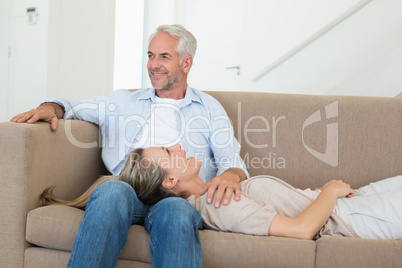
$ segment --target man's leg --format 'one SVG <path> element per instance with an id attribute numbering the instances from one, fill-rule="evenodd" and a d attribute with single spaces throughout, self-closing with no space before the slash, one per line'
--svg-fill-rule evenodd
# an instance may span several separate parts
<path id="1" fill-rule="evenodd" d="M 150 210 L 145 220 L 145 226 L 150 235 L 150 247 L 152 255 L 153 267 L 171 267 L 178 268 L 183 267 L 187 268 L 194 267 L 202 267 L 202 253 L 201 246 L 197 231 L 202 228 L 202 221 L 200 213 L 193 208 L 188 201 L 181 198 L 167 198 L 154 205 Z"/>
<path id="2" fill-rule="evenodd" d="M 128 230 L 132 224 L 143 223 L 144 218 L 148 209 L 137 197 L 132 187 L 128 184 L 124 182 L 116 180 L 111 180 L 104 183 L 92 192 L 86 208 L 84 218 L 80 226 L 74 242 L 71 256 L 67 267 L 115 267 L 118 257 L 126 242 L 128 234 Z"/>

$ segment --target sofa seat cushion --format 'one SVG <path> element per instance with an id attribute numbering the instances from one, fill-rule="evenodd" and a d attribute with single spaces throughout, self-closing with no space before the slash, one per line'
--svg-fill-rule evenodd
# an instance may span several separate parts
<path id="1" fill-rule="evenodd" d="M 345 237 L 332 237 L 324 236 L 316 241 L 317 246 L 316 259 L 316 267 L 325 267 L 329 268 L 348 267 L 402 267 L 402 239 L 388 240 L 375 240 L 355 238 Z"/>
<path id="2" fill-rule="evenodd" d="M 67 251 L 71 251 L 76 233 L 77 233 L 79 226 L 83 219 L 84 215 L 84 211 L 79 209 L 63 206 L 53 205 L 55 206 L 40 207 L 29 212 L 27 217 L 26 236 L 26 240 L 31 243 L 42 247 Z"/>
<path id="3" fill-rule="evenodd" d="M 84 216 L 84 211 L 82 210 L 65 206 L 54 205 L 52 206 L 40 207 L 29 212 L 27 217 L 26 238 L 28 242 L 41 247 L 52 249 L 67 251 L 71 251 L 73 246 L 74 240 L 80 225 Z M 134 225 L 129 229 L 127 242 L 119 258 L 124 259 L 152 263 L 151 254 L 149 248 L 149 236 L 143 226 Z"/>
<path id="4" fill-rule="evenodd" d="M 209 230 L 201 230 L 199 235 L 202 247 L 203 257 L 203 267 L 210 267 L 250 268 L 271 267 L 315 267 L 315 257 L 316 245 L 314 240 L 305 240 L 289 238 L 277 237 L 258 236 L 224 232 Z"/>
<path id="5" fill-rule="evenodd" d="M 256 236 L 230 233 L 208 230 L 201 230 L 199 235 L 202 246 L 204 263 L 206 267 L 264 267 L 269 263 L 276 267 L 314 267 L 316 246 L 315 241 L 275 237 Z M 84 211 L 79 209 L 63 206 L 56 205 L 38 208 L 29 212 L 27 219 L 26 240 L 34 245 L 53 250 L 71 251 L 78 228 L 84 216 Z M 129 228 L 128 239 L 124 248 L 119 257 L 121 259 L 134 261 L 138 261 L 144 263 L 152 263 L 152 259 L 150 251 L 150 240 L 148 234 L 143 226 L 134 225 Z"/>

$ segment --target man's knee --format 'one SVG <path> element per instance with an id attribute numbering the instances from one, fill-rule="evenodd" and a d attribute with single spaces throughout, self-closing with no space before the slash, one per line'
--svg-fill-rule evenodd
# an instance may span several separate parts
<path id="1" fill-rule="evenodd" d="M 200 228 L 201 224 L 201 216 L 199 212 L 192 207 L 190 203 L 186 200 L 182 198 L 171 197 L 162 200 L 155 205 L 151 210 L 150 214 L 152 214 L 158 218 L 159 223 L 164 224 L 169 224 L 175 226 L 192 227 Z"/>
<path id="2" fill-rule="evenodd" d="M 128 184 L 119 180 L 110 180 L 103 183 L 97 188 L 92 192 L 90 199 L 90 203 L 101 203 L 104 207 L 109 207 L 132 206 L 136 203 L 138 199 L 136 196 L 135 192 L 132 187 Z"/>

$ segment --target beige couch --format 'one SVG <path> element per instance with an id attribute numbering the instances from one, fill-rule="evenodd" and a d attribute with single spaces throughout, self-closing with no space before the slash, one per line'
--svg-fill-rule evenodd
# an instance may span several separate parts
<path id="1" fill-rule="evenodd" d="M 318 187 L 332 179 L 342 179 L 357 187 L 384 178 L 402 174 L 402 99 L 386 98 L 293 95 L 258 93 L 210 92 L 226 109 L 233 122 L 235 133 L 242 145 L 242 153 L 251 175 L 270 174 L 281 178 L 297 187 Z M 56 194 L 65 199 L 71 199 L 79 195 L 100 175 L 106 172 L 101 160 L 99 144 L 100 140 L 97 126 L 79 121 L 61 121 L 57 132 L 52 133 L 46 123 L 30 124 L 0 123 L 0 166 L 1 172 L 0 205 L 0 267 L 64 267 L 68 261 L 74 238 L 84 212 L 77 209 L 56 206 L 39 208 L 38 197 L 42 190 L 52 185 L 56 185 Z M 311 241 L 274 237 L 261 237 L 204 230 L 199 232 L 203 250 L 204 267 L 402 267 L 402 240 L 379 241 L 338 237 L 325 237 L 315 241 Z M 129 238 L 118 263 L 117 267 L 151 267 L 151 258 L 148 235 L 142 226 L 131 226 L 129 233 Z"/>

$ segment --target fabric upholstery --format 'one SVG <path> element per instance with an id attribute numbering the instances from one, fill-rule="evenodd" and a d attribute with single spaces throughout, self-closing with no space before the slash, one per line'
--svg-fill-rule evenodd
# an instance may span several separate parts
<path id="1" fill-rule="evenodd" d="M 25 241 L 25 228 L 27 212 L 39 206 L 39 195 L 46 187 L 56 186 L 55 193 L 62 198 L 71 199 L 79 196 L 101 173 L 105 175 L 106 171 L 101 161 L 99 147 L 87 148 L 81 148 L 74 145 L 69 140 L 64 127 L 66 122 L 60 120 L 59 129 L 55 132 L 50 131 L 49 124 L 45 123 L 29 124 L 20 124 L 8 122 L 0 123 L 0 146 L 1 150 L 0 159 L 1 184 L 0 193 L 1 202 L 0 211 L 0 263 L 5 263 L 12 267 L 22 267 L 25 248 L 29 246 Z M 98 128 L 94 125 L 76 120 L 69 129 L 75 140 L 88 143 L 99 140 Z"/>
<path id="2" fill-rule="evenodd" d="M 293 239 L 270 237 L 262 237 L 238 234 L 233 234 L 208 230 L 204 230 L 199 232 L 201 242 L 206 263 L 206 267 L 244 267 L 248 265 L 252 267 L 260 267 L 267 263 L 275 264 L 275 266 L 281 266 L 285 264 L 289 267 L 314 267 L 316 242 Z M 76 233 L 81 222 L 84 214 L 82 210 L 60 206 L 50 206 L 36 209 L 29 212 L 27 222 L 27 241 L 41 247 L 65 251 L 71 251 Z M 128 240 L 119 258 L 147 263 L 152 261 L 149 248 L 149 235 L 142 226 L 134 225 L 129 230 Z M 248 258 L 238 258 L 238 256 L 247 252 Z M 286 254 L 289 250 L 294 252 L 291 257 Z"/>
<path id="3" fill-rule="evenodd" d="M 402 98 L 392 98 L 300 95 L 240 92 L 208 92 L 223 104 L 233 123 L 235 134 L 242 146 L 241 152 L 251 175 L 267 174 L 277 176 L 298 188 L 319 187 L 331 179 L 343 179 L 356 188 L 377 180 L 402 174 Z M 59 121 L 59 129 L 55 132 L 50 131 L 49 125 L 43 122 L 35 124 L 0 123 L 0 170 L 1 174 L 0 203 L 0 264 L 5 267 L 64 267 L 68 260 L 75 234 L 83 215 L 83 211 L 56 206 L 39 208 L 38 195 L 47 187 L 56 186 L 55 194 L 65 199 L 72 199 L 80 195 L 96 178 L 107 173 L 100 158 L 101 140 L 97 126 L 83 121 Z M 199 232 L 203 250 L 204 267 L 211 267 L 346 267 L 398 267 L 402 261 L 402 240 L 381 241 L 332 237 L 325 237 L 315 241 L 307 241 L 275 237 L 260 237 L 203 230 Z M 131 226 L 128 240 L 116 267 L 152 267 L 148 235 L 142 226 Z M 329 155 L 336 156 L 331 165 L 322 160 Z M 82 143 L 89 145 L 95 143 L 95 147 L 83 148 Z"/>
<path id="4" fill-rule="evenodd" d="M 324 237 L 318 240 L 317 239 L 316 267 L 326 267 L 330 268 L 347 267 L 365 267 L 369 268 L 386 267 L 401 267 L 402 263 L 402 258 L 401 254 L 402 250 L 402 240 L 375 240 L 335 237 Z"/>

